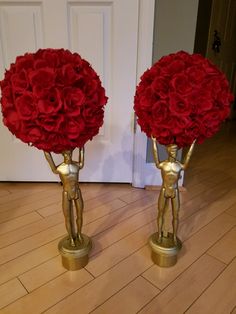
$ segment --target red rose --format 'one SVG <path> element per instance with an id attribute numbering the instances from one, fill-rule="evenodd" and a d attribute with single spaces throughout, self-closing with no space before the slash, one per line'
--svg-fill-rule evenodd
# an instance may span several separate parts
<path id="1" fill-rule="evenodd" d="M 153 137 L 158 138 L 159 143 L 163 145 L 167 145 L 171 143 L 174 143 L 174 139 L 172 135 L 170 130 L 167 128 L 162 126 L 161 128 L 155 128 L 155 130 L 152 130 L 152 136 L 155 136 Z"/>
<path id="2" fill-rule="evenodd" d="M 171 91 L 175 92 L 181 95 L 185 95 L 191 92 L 192 88 L 193 87 L 189 84 L 188 83 L 189 81 L 187 75 L 183 73 L 179 73 L 179 74 L 174 75 L 171 81 L 170 80 L 170 85 Z"/>
<path id="3" fill-rule="evenodd" d="M 165 124 L 166 126 L 169 122 L 169 125 L 171 125 L 171 131 L 174 136 L 179 136 L 179 134 L 181 134 L 187 129 L 190 127 L 191 121 L 188 116 L 174 116 L 170 117 L 167 117 L 166 121 L 165 119 Z"/>
<path id="4" fill-rule="evenodd" d="M 49 88 L 54 86 L 55 78 L 55 73 L 53 69 L 51 68 L 40 68 L 40 69 L 33 71 L 30 72 L 29 75 L 30 82 L 32 86 L 40 86 L 43 88 Z"/>
<path id="5" fill-rule="evenodd" d="M 39 100 L 38 103 L 38 109 L 40 113 L 46 114 L 50 114 L 55 115 L 61 109 L 63 104 L 59 90 L 55 88 L 51 88 L 45 96 L 44 94 L 44 98 Z"/>
<path id="6" fill-rule="evenodd" d="M 37 70 L 41 68 L 43 68 L 47 67 L 47 62 L 46 61 L 42 59 L 37 59 L 39 60 L 35 60 L 34 63 L 34 69 Z"/>
<path id="7" fill-rule="evenodd" d="M 33 56 L 32 54 L 27 54 L 24 56 L 20 56 L 16 58 L 16 72 L 20 73 L 22 70 L 26 71 L 32 68 L 33 68 L 34 61 Z"/>
<path id="8" fill-rule="evenodd" d="M 152 106 L 152 110 L 153 122 L 154 124 L 158 124 L 160 122 L 164 120 L 168 117 L 169 113 L 169 109 L 165 101 L 161 100 L 159 100 Z"/>
<path id="9" fill-rule="evenodd" d="M 163 68 L 162 71 L 163 73 L 167 73 L 167 74 L 172 76 L 173 74 L 180 73 L 185 67 L 185 63 L 181 60 L 175 60 L 169 64 L 166 69 L 166 72 Z"/>
<path id="10" fill-rule="evenodd" d="M 3 113 L 7 111 L 9 109 L 14 109 L 14 104 L 13 106 L 14 101 L 13 99 L 12 90 L 10 86 L 4 86 L 6 87 L 2 88 L 2 95 L 1 99 L 2 105 L 2 111 Z"/>
<path id="11" fill-rule="evenodd" d="M 3 122 L 7 127 L 11 129 L 13 134 L 17 134 L 15 133 L 18 132 L 21 126 L 21 122 L 19 120 L 18 115 L 15 111 L 11 110 L 10 109 L 7 113 L 7 119 L 5 115 L 4 114 Z"/>
<path id="12" fill-rule="evenodd" d="M 11 76 L 11 79 L 12 89 L 14 93 L 21 93 L 27 90 L 29 84 L 26 72 L 25 70 L 22 70 L 18 73 L 16 73 Z"/>
<path id="13" fill-rule="evenodd" d="M 179 94 L 172 92 L 174 93 L 170 93 L 169 95 L 170 111 L 174 114 L 178 115 L 189 116 L 191 109 L 190 105 L 186 100 L 186 99 Z"/>
<path id="14" fill-rule="evenodd" d="M 39 116 L 41 117 L 37 120 L 37 124 L 43 128 L 48 132 L 57 132 L 61 131 L 61 133 L 64 129 L 63 126 L 65 121 L 64 116 L 60 115 L 56 116 L 57 115 L 53 116 L 49 115 L 51 116 Z"/>
<path id="15" fill-rule="evenodd" d="M 104 115 L 103 109 L 94 109 L 89 106 L 88 108 L 88 106 L 84 108 L 82 114 L 83 117 L 85 122 L 90 125 L 90 124 L 94 126 L 99 126 L 99 128 L 102 124 L 103 119 Z"/>
<path id="16" fill-rule="evenodd" d="M 169 87 L 168 83 L 165 79 L 161 77 L 162 78 L 157 78 L 153 81 L 151 85 L 152 91 L 156 94 L 162 99 L 164 99 L 168 97 L 168 93 Z"/>
<path id="17" fill-rule="evenodd" d="M 17 111 L 19 115 L 22 120 L 31 120 L 36 118 L 37 114 L 37 112 L 35 104 L 35 100 L 33 94 L 30 92 L 25 92 L 24 94 L 20 96 L 16 99 L 16 103 Z"/>
<path id="18" fill-rule="evenodd" d="M 69 116 L 76 116 L 80 114 L 82 105 L 84 105 L 85 101 L 86 100 L 85 95 L 79 88 L 75 88 L 67 87 L 68 88 L 64 88 L 63 92 L 64 104 L 66 111 L 67 109 L 68 115 Z"/>
<path id="19" fill-rule="evenodd" d="M 187 69 L 186 68 L 186 72 L 188 84 L 194 85 L 198 86 L 197 85 L 201 84 L 204 79 L 206 74 L 203 68 L 202 68 L 198 66 L 194 65 L 195 66 L 192 66 Z"/>
<path id="20" fill-rule="evenodd" d="M 84 123 L 83 119 L 70 119 L 67 123 L 67 128 L 66 126 L 67 133 L 69 138 L 73 140 L 79 137 L 81 132 L 83 131 L 85 127 L 85 123 Z"/>
<path id="21" fill-rule="evenodd" d="M 47 50 L 42 50 L 42 52 L 41 56 L 43 60 L 45 60 L 46 63 L 48 67 L 53 68 L 55 68 L 59 66 L 60 64 L 60 59 L 58 53 L 53 49 L 45 49 Z"/>

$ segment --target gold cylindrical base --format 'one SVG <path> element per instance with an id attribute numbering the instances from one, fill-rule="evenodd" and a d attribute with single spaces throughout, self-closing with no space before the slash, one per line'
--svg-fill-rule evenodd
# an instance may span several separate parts
<path id="1" fill-rule="evenodd" d="M 152 259 L 154 263 L 161 267 L 170 267 L 176 264 L 177 260 L 177 255 L 182 246 L 182 245 L 181 241 L 177 238 L 177 244 L 174 243 L 173 239 L 173 235 L 172 233 L 168 233 L 166 237 L 162 237 L 161 242 L 158 242 L 158 233 L 155 233 L 150 236 L 149 241 L 152 251 Z"/>
<path id="2" fill-rule="evenodd" d="M 75 248 L 70 245 L 70 241 L 68 236 L 59 241 L 58 248 L 58 249 L 62 257 L 62 264 L 66 269 L 71 271 L 78 270 L 86 266 L 88 262 L 89 258 L 88 256 L 90 251 L 92 247 L 92 243 L 90 238 L 84 234 L 82 235 L 83 239 L 83 243 L 76 243 L 76 244 Z"/>

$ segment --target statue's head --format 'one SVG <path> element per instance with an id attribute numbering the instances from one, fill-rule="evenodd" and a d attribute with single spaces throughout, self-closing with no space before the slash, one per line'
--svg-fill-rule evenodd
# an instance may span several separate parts
<path id="1" fill-rule="evenodd" d="M 63 150 L 62 154 L 64 157 L 64 161 L 67 162 L 71 162 L 72 158 L 72 151 L 68 150 L 64 151 Z"/>
<path id="2" fill-rule="evenodd" d="M 176 144 L 171 144 L 167 146 L 167 148 L 168 156 L 174 158 L 175 160 L 177 156 L 178 146 Z"/>

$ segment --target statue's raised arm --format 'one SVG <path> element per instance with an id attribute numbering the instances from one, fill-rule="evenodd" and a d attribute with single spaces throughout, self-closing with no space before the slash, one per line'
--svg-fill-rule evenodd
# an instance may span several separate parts
<path id="1" fill-rule="evenodd" d="M 78 160 L 79 169 L 82 169 L 84 166 L 84 147 L 80 148 L 79 149 L 79 162 Z"/>
<path id="2" fill-rule="evenodd" d="M 160 163 L 159 156 L 158 152 L 157 143 L 156 139 L 152 136 L 151 135 L 152 140 L 152 144 L 153 152 L 154 160 L 157 168 L 159 168 Z"/>
<path id="3" fill-rule="evenodd" d="M 54 172 L 52 173 L 58 174 L 57 168 L 55 164 L 51 155 L 51 153 L 47 152 L 44 151 L 44 153 L 45 157 L 48 162 L 50 166 L 52 171 Z"/>
<path id="4" fill-rule="evenodd" d="M 196 140 L 196 138 L 191 145 L 185 157 L 183 164 L 183 170 L 185 170 L 188 166 L 189 162 L 193 152 L 194 147 Z"/>

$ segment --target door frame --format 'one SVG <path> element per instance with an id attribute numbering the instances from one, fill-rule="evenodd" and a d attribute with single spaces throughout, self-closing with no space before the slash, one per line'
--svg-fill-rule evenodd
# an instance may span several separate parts
<path id="1" fill-rule="evenodd" d="M 154 21 L 155 7 L 155 0 L 139 0 L 139 25 L 138 38 L 137 61 L 137 72 L 136 83 L 138 84 L 141 76 L 146 69 L 152 66 L 153 48 Z M 134 145 L 133 152 L 133 171 L 132 186 L 142 188 L 148 185 L 160 185 L 161 181 L 161 176 L 159 171 L 155 167 L 154 163 L 146 163 L 147 141 L 147 136 L 143 133 L 135 120 L 134 125 L 135 123 Z"/>

